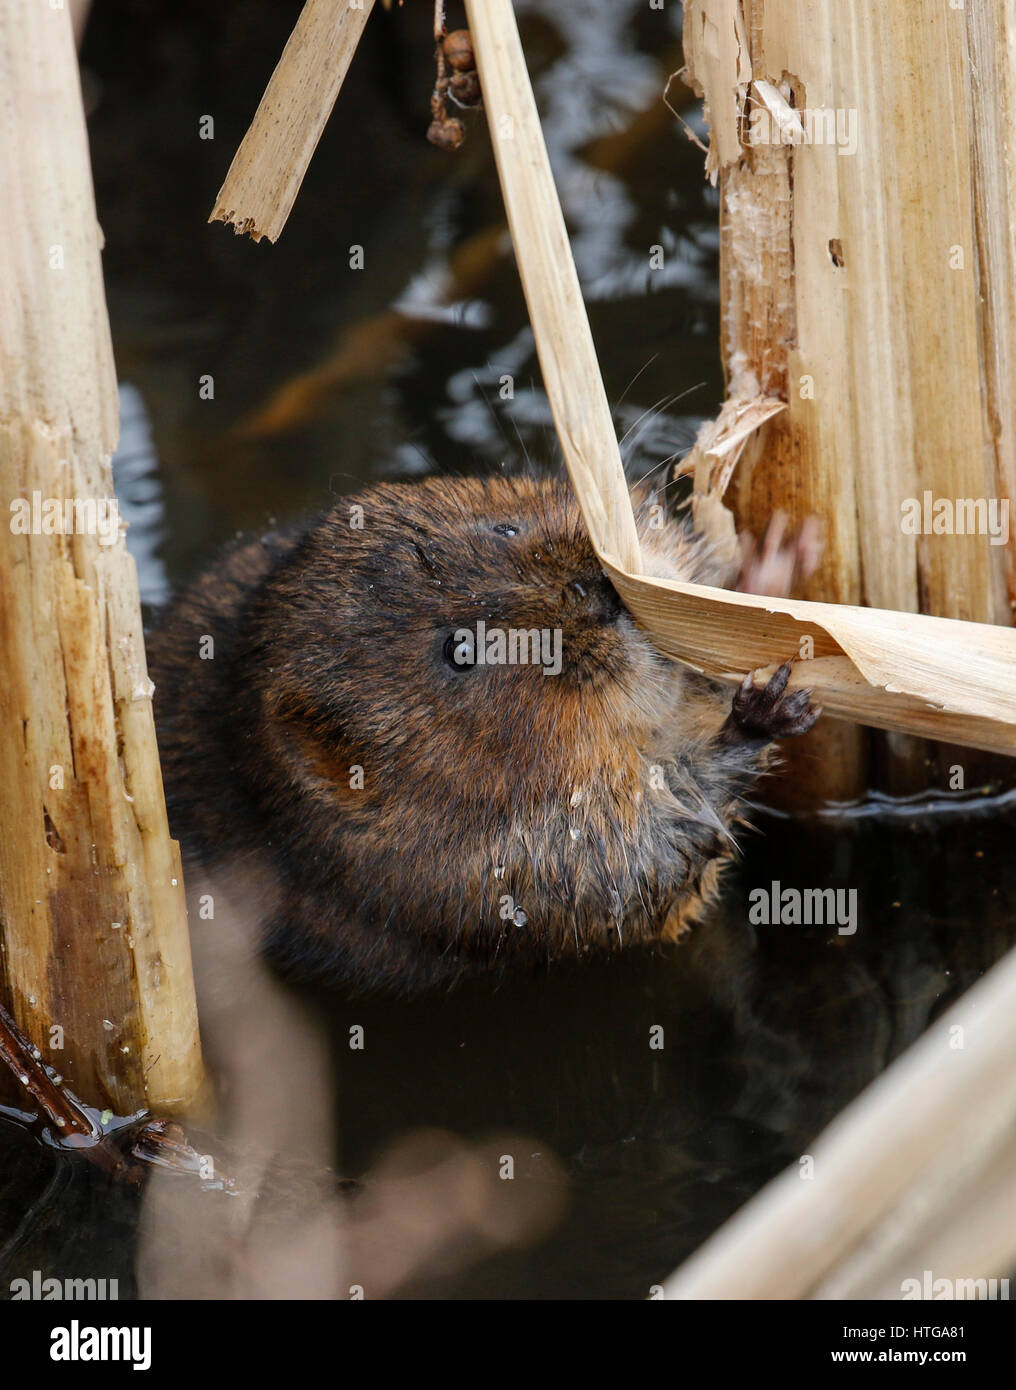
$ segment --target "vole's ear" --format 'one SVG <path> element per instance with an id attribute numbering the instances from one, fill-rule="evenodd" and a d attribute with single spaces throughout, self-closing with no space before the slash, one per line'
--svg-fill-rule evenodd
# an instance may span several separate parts
<path id="1" fill-rule="evenodd" d="M 307 781 L 317 793 L 327 796 L 331 803 L 351 811 L 363 810 L 371 800 L 369 769 L 351 746 L 326 734 L 316 735 L 314 731 L 303 725 L 291 730 L 291 746 Z"/>
<path id="2" fill-rule="evenodd" d="M 369 804 L 372 794 L 370 767 L 361 754 L 339 733 L 321 725 L 320 719 L 291 705 L 281 703 L 271 712 L 269 722 L 271 751 L 303 789 L 320 799 L 326 799 L 331 807 L 355 811 L 362 810 Z"/>

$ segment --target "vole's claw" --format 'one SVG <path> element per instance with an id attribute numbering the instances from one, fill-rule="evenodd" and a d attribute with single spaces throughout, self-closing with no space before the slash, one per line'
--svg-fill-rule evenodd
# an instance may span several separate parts
<path id="1" fill-rule="evenodd" d="M 816 722 L 821 709 L 811 703 L 811 692 L 806 689 L 786 693 L 791 669 L 791 662 L 785 662 L 763 687 L 754 685 L 753 673 L 749 673 L 734 697 L 730 713 L 721 733 L 727 742 L 734 737 L 771 740 L 794 736 L 807 732 Z"/>

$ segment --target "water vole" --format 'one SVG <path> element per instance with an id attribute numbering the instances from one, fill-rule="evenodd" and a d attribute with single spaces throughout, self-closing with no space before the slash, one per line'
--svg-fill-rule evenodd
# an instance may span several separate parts
<path id="1" fill-rule="evenodd" d="M 747 685 L 734 697 L 660 656 L 629 616 L 596 561 L 571 488 L 555 479 L 496 477 L 379 485 L 350 497 L 302 530 L 235 547 L 173 605 L 148 644 L 170 818 L 189 861 L 205 867 L 268 858 L 279 899 L 264 928 L 265 949 L 286 971 L 350 987 L 411 989 L 452 982 L 467 974 L 676 936 L 710 893 L 749 787 L 766 763 L 771 739 L 804 731 L 817 717 L 804 693 L 784 694 L 785 672 L 762 690 Z M 646 572 L 709 583 L 733 579 L 688 525 L 661 518 L 640 491 L 638 521 Z M 545 638 L 535 662 L 499 661 L 496 636 L 533 632 Z"/>

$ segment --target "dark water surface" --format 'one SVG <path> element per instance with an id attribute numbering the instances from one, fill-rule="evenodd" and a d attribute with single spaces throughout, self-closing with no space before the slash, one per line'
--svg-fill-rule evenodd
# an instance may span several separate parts
<path id="1" fill-rule="evenodd" d="M 482 117 L 457 157 L 425 144 L 431 70 L 428 5 L 374 18 L 279 245 L 255 245 L 205 221 L 224 173 L 300 5 L 99 2 L 83 52 L 107 286 L 125 416 L 117 473 L 147 602 L 160 602 L 234 532 L 296 517 L 373 478 L 494 468 L 522 452 L 545 459 L 555 447 L 513 259 L 503 246 L 501 203 Z M 559 1223 L 534 1246 L 481 1259 L 463 1272 L 424 1266 L 401 1291 L 419 1297 L 642 1297 L 762 1184 L 801 1155 L 825 1124 L 1012 944 L 1016 899 L 1012 807 L 942 801 L 803 821 L 767 815 L 729 878 L 723 905 L 686 946 L 422 1003 L 316 1004 L 335 1028 L 341 1174 L 365 1174 L 394 1137 L 422 1127 L 473 1138 L 506 1131 L 533 1139 L 527 1158 L 563 1174 L 567 1199 Z M 607 386 L 632 470 L 644 471 L 684 448 L 723 395 L 718 353 L 716 201 L 702 179 L 702 158 L 659 98 L 681 60 L 677 2 L 655 12 L 640 0 L 537 0 L 516 5 Z M 131 1293 L 137 1199 L 0 1122 L 0 1298 L 20 1273 L 119 1278 L 121 1297 Z M 747 893 L 772 883 L 857 890 L 858 929 L 748 925 Z M 355 1053 L 342 1043 L 354 1023 L 365 1028 L 370 1045 Z M 697 123 L 687 92 L 675 81 L 669 98 Z M 663 246 L 664 270 L 649 271 L 650 247 Z M 364 269 L 349 269 L 350 246 L 364 247 Z M 214 140 L 198 139 L 204 115 L 214 116 Z M 498 394 L 504 373 L 515 378 L 514 399 Z M 663 1027 L 661 1051 L 649 1048 L 650 1029 Z"/>

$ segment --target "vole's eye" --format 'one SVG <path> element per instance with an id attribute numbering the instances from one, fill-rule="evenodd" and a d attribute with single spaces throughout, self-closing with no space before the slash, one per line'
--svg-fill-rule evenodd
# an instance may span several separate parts
<path id="1" fill-rule="evenodd" d="M 453 669 L 462 671 L 475 665 L 475 649 L 473 637 L 471 633 L 459 631 L 449 636 L 444 643 L 443 652 L 445 660 Z"/>
<path id="2" fill-rule="evenodd" d="M 495 533 L 507 537 L 514 537 L 518 535 L 519 527 L 509 523 L 498 523 L 491 528 Z"/>

